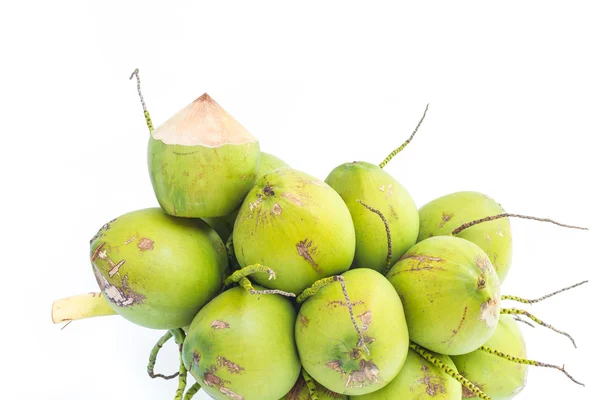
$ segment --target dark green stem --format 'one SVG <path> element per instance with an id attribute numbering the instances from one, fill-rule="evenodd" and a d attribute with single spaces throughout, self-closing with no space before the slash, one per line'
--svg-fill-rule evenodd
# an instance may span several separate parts
<path id="1" fill-rule="evenodd" d="M 230 286 L 234 284 L 239 282 L 242 278 L 246 277 L 254 273 L 261 272 L 269 274 L 269 280 L 276 279 L 276 274 L 272 269 L 260 264 L 254 264 L 242 268 L 232 273 L 225 281 L 225 286 Z"/>
<path id="2" fill-rule="evenodd" d="M 184 396 L 183 400 L 191 400 L 193 397 L 201 388 L 200 384 L 197 382 L 196 382 L 188 389 Z"/>
<path id="3" fill-rule="evenodd" d="M 492 221 L 498 219 L 510 217 L 517 218 L 532 220 L 543 222 L 547 222 L 563 227 L 582 230 L 588 230 L 588 228 L 570 225 L 563 224 L 547 218 L 540 218 L 536 217 L 517 214 L 505 213 L 495 215 L 482 218 L 466 223 L 458 227 L 451 232 L 454 237 L 464 230 L 475 225 L 485 222 Z"/>
<path id="4" fill-rule="evenodd" d="M 139 75 L 139 70 L 140 69 L 136 68 L 131 75 L 129 79 L 131 80 L 135 75 L 137 82 L 137 89 L 138 93 L 143 109 L 144 115 L 149 131 L 151 132 L 154 130 L 151 118 L 142 95 L 141 88 L 141 83 Z"/>
<path id="5" fill-rule="evenodd" d="M 413 342 L 410 342 L 409 347 L 416 352 L 423 358 L 444 371 L 448 375 L 457 381 L 465 388 L 469 390 L 476 395 L 481 399 L 486 400 L 493 400 L 488 396 L 480 389 L 478 387 L 452 368 L 444 363 L 436 357 L 430 352 L 424 348 Z"/>
<path id="6" fill-rule="evenodd" d="M 378 215 L 382 221 L 384 225 L 386 233 L 387 241 L 387 253 L 386 262 L 383 271 L 383 275 L 386 276 L 389 271 L 391 266 L 392 250 L 392 241 L 390 229 L 387 220 L 382 212 L 368 205 L 358 198 L 357 201 L 367 209 L 372 212 Z"/>
<path id="7" fill-rule="evenodd" d="M 478 350 L 497 356 L 509 361 L 520 364 L 534 366 L 550 368 L 556 369 L 562 372 L 571 380 L 578 385 L 585 386 L 584 384 L 574 379 L 565 369 L 564 364 L 562 367 L 533 360 L 515 357 L 491 348 L 485 346 L 481 346 Z"/>
<path id="8" fill-rule="evenodd" d="M 500 310 L 500 314 L 511 315 L 522 315 L 526 316 L 533 321 L 538 324 L 554 331 L 555 332 L 565 336 L 569 338 L 573 344 L 575 348 L 577 348 L 576 344 L 574 340 L 571 335 L 563 331 L 559 330 L 555 328 L 551 325 L 543 321 L 527 311 L 513 308 L 503 308 Z"/>
<path id="9" fill-rule="evenodd" d="M 411 141 L 414 137 L 423 121 L 426 115 L 429 105 L 428 103 L 423 114 L 419 122 L 409 138 L 399 147 L 390 153 L 379 165 L 380 168 L 384 168 L 389 161 L 396 155 L 402 151 Z"/>
<path id="10" fill-rule="evenodd" d="M 164 375 L 159 373 L 155 373 L 154 369 L 159 351 L 174 335 L 168 330 L 159 340 L 155 345 L 151 351 L 149 361 L 147 368 L 147 372 L 151 378 L 161 378 L 167 380 L 173 379 L 179 375 L 179 371 L 171 375 Z"/>
<path id="11" fill-rule="evenodd" d="M 176 329 L 171 329 L 170 332 L 173 336 L 179 348 L 180 363 L 179 374 L 179 384 L 175 396 L 175 400 L 182 400 L 183 395 L 186 387 L 187 381 L 187 370 L 184 364 L 182 350 L 186 335 L 182 328 L 178 328 Z"/>
<path id="12" fill-rule="evenodd" d="M 305 370 L 306 369 L 302 368 L 302 375 L 305 382 L 307 386 L 310 396 L 311 400 L 319 400 L 319 396 L 318 395 L 316 386 L 312 378 Z"/>
<path id="13" fill-rule="evenodd" d="M 554 296 L 561 293 L 572 289 L 582 285 L 588 282 L 587 280 L 575 284 L 564 288 L 536 299 L 525 299 L 520 297 L 509 295 L 503 295 L 501 300 L 508 300 L 515 301 L 527 304 L 532 304 L 537 303 Z"/>

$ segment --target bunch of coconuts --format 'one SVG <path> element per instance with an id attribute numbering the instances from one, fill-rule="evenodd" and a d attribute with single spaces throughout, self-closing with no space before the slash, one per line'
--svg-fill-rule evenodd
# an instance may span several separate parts
<path id="1" fill-rule="evenodd" d="M 155 130 L 141 95 L 138 71 L 134 71 L 150 134 L 148 149 L 149 174 L 160 207 L 133 211 L 104 224 L 90 241 L 91 269 L 102 292 L 56 300 L 52 307 L 54 323 L 116 313 L 139 326 L 166 331 L 151 352 L 148 373 L 152 378 L 179 379 L 175 399 L 190 399 L 201 389 L 218 400 L 413 399 L 511 399 L 524 388 L 528 365 L 556 368 L 578 384 L 562 367 L 528 359 L 519 323 L 537 323 L 573 339 L 525 310 L 501 307 L 501 300 L 534 303 L 581 284 L 565 288 L 535 300 L 501 294 L 501 284 L 510 269 L 512 245 L 509 217 L 537 219 L 572 228 L 551 220 L 506 213 L 496 201 L 478 192 L 459 192 L 438 198 L 418 209 L 407 190 L 382 168 L 411 141 L 426 113 L 409 139 L 379 165 L 353 161 L 334 168 L 324 181 L 289 166 L 275 156 L 260 151 L 258 140 L 205 93 Z M 159 349 L 172 338 L 177 342 L 181 360 L 179 371 L 169 376 L 153 370 Z M 187 386 L 188 372 L 196 382 Z"/>

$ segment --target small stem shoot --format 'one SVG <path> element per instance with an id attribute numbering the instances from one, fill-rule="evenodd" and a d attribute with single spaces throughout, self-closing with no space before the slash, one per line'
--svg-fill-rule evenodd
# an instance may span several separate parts
<path id="1" fill-rule="evenodd" d="M 254 273 L 261 272 L 269 274 L 269 280 L 276 279 L 276 275 L 274 271 L 270 268 L 260 264 L 253 264 L 237 270 L 230 275 L 225 281 L 225 286 L 230 286 L 234 284 L 239 282 L 242 278 L 246 277 Z"/>
<path id="2" fill-rule="evenodd" d="M 517 315 L 513 315 L 513 319 L 518 322 L 520 322 L 529 326 L 532 328 L 535 328 L 535 325 L 534 325 L 530 322 L 521 318 Z"/>
<path id="3" fill-rule="evenodd" d="M 387 240 L 387 253 L 386 262 L 382 273 L 385 277 L 387 275 L 391 267 L 392 249 L 392 241 L 390 229 L 387 221 L 385 217 L 382 212 L 373 208 L 362 201 L 363 200 L 358 199 L 356 200 L 367 209 L 372 212 L 378 215 L 381 219 L 385 227 L 386 234 Z"/>
<path id="4" fill-rule="evenodd" d="M 425 117 L 428 110 L 429 105 L 428 103 L 423 114 L 419 122 L 409 138 L 399 147 L 390 153 L 379 165 L 379 167 L 383 169 L 392 158 L 403 150 L 411 141 L 414 137 L 423 121 Z"/>
<path id="5" fill-rule="evenodd" d="M 131 80 L 135 75 L 137 82 L 137 89 L 138 93 L 143 109 L 145 119 L 150 133 L 154 130 L 151 118 L 142 95 L 141 88 L 141 81 L 139 75 L 139 70 L 140 69 L 136 68 L 131 75 L 129 79 Z"/>
<path id="6" fill-rule="evenodd" d="M 256 290 L 253 286 L 251 282 L 247 277 L 242 277 L 239 282 L 239 285 L 249 292 L 249 293 L 253 295 L 272 294 L 276 294 L 281 295 L 287 297 L 296 297 L 295 293 L 286 292 L 278 289 L 274 289 Z"/>
<path id="7" fill-rule="evenodd" d="M 413 342 L 409 342 L 409 347 L 416 352 L 422 357 L 426 360 L 433 364 L 444 371 L 448 375 L 457 381 L 465 388 L 469 390 L 476 395 L 481 399 L 486 400 L 493 400 L 488 396 L 480 389 L 478 387 L 452 368 L 444 363 L 430 352 L 424 348 Z"/>
<path id="8" fill-rule="evenodd" d="M 541 218 L 530 216 L 523 215 L 519 214 L 504 213 L 496 215 L 490 216 L 475 220 L 464 224 L 458 227 L 451 232 L 454 237 L 464 230 L 475 225 L 485 222 L 492 221 L 498 219 L 509 217 L 525 219 L 538 221 L 543 222 L 547 222 L 563 227 L 574 229 L 584 230 L 588 230 L 588 228 L 570 225 L 560 223 L 550 219 L 546 218 Z"/>
<path id="9" fill-rule="evenodd" d="M 555 365 L 544 363 L 537 361 L 515 357 L 491 348 L 484 346 L 477 349 L 499 357 L 500 357 L 509 361 L 521 364 L 533 366 L 543 367 L 556 369 L 564 373 L 570 380 L 579 385 L 584 386 L 584 384 L 576 380 L 565 370 L 565 366 L 560 367 Z"/>
<path id="10" fill-rule="evenodd" d="M 183 400 L 191 400 L 194 396 L 197 392 L 198 393 L 201 388 L 201 385 L 197 382 L 196 382 L 188 389 L 184 396 Z"/>
<path id="11" fill-rule="evenodd" d="M 173 379 L 179 375 L 179 372 L 169 375 L 164 375 L 159 373 L 155 373 L 154 369 L 159 351 L 174 335 L 168 330 L 159 340 L 155 345 L 151 351 L 147 368 L 148 375 L 153 379 L 157 378 L 161 378 L 167 380 Z"/>
<path id="12" fill-rule="evenodd" d="M 554 296 L 561 293 L 572 289 L 582 285 L 588 282 L 588 280 L 586 280 L 564 288 L 536 299 L 526 299 L 515 296 L 509 295 L 503 295 L 501 300 L 509 300 L 527 304 L 532 304 L 537 303 Z"/>
<path id="13" fill-rule="evenodd" d="M 575 348 L 577 348 L 576 344 L 574 340 L 571 335 L 563 331 L 559 330 L 555 328 L 550 324 L 546 323 L 527 311 L 513 308 L 502 308 L 499 314 L 512 315 L 524 315 L 533 321 L 538 324 L 554 331 L 555 332 L 568 337 L 571 341 Z"/>
<path id="14" fill-rule="evenodd" d="M 309 392 L 311 400 L 319 400 L 319 399 L 316 386 L 312 378 L 305 370 L 306 369 L 302 368 L 301 372 Z"/>

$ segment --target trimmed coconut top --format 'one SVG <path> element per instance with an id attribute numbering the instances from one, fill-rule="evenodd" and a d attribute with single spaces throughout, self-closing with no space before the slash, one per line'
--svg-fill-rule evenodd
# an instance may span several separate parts
<path id="1" fill-rule="evenodd" d="M 181 110 L 152 132 L 152 137 L 169 145 L 217 147 L 227 144 L 237 145 L 258 141 L 255 137 L 249 132 L 206 93 Z"/>

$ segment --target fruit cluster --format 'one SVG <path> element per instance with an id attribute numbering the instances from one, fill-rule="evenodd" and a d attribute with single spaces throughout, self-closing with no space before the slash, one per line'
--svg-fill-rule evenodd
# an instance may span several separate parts
<path id="1" fill-rule="evenodd" d="M 276 157 L 260 151 L 258 141 L 206 93 L 154 130 L 142 98 L 137 71 L 138 90 L 150 132 L 148 155 L 149 174 L 160 207 L 129 212 L 105 224 L 90 241 L 90 261 L 101 293 L 70 297 L 53 303 L 54 322 L 117 314 L 140 326 L 167 331 L 152 351 L 148 371 L 151 377 L 180 378 L 175 399 L 191 399 L 201 388 L 216 400 L 412 399 L 511 398 L 524 388 L 528 365 L 557 368 L 571 378 L 564 368 L 527 359 L 524 340 L 517 323 L 532 321 L 570 337 L 524 310 L 501 307 L 501 301 L 539 302 L 501 294 L 501 284 L 510 269 L 512 243 L 509 217 L 538 218 L 507 214 L 495 200 L 476 192 L 459 192 L 438 198 L 418 209 L 407 190 L 383 169 L 389 160 L 412 140 L 428 109 L 410 138 L 379 165 L 353 161 L 334 168 L 324 181 L 289 166 Z M 159 348 L 172 338 L 180 345 L 180 371 L 168 377 L 153 371 Z M 189 372 L 196 382 L 185 392 Z"/>

